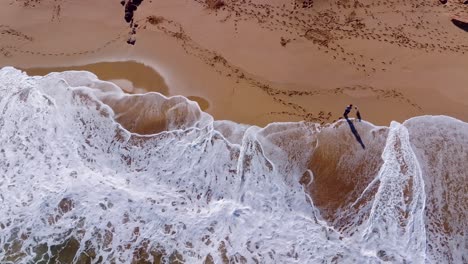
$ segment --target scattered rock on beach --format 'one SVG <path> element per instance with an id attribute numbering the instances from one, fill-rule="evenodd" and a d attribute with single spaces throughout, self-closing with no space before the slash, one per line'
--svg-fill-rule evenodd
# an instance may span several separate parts
<path id="1" fill-rule="evenodd" d="M 136 39 L 134 38 L 129 38 L 127 41 L 127 43 L 131 45 L 135 45 L 136 41 Z"/>

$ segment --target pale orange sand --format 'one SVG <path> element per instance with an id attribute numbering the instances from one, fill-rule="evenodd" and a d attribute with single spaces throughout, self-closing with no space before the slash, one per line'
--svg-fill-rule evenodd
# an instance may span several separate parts
<path id="1" fill-rule="evenodd" d="M 451 16 L 468 12 L 467 6 L 452 0 L 444 6 L 437 1 L 318 1 L 310 8 L 294 7 L 291 1 L 282 0 L 225 1 L 225 6 L 216 10 L 210 9 L 201 1 L 176 0 L 144 1 L 134 14 L 138 24 L 135 47 L 126 43 L 131 27 L 124 21 L 124 10 L 118 0 L 82 1 L 46 0 L 32 1 L 20 0 L 0 2 L 0 66 L 8 65 L 22 68 L 55 67 L 92 64 L 98 62 L 127 61 L 132 60 L 144 63 L 158 72 L 165 80 L 154 81 L 167 84 L 168 95 L 184 95 L 202 99 L 206 104 L 203 108 L 217 119 L 227 119 L 243 123 L 262 125 L 275 121 L 300 121 L 332 122 L 340 117 L 346 104 L 353 103 L 360 107 L 363 118 L 378 124 L 387 124 L 392 120 L 402 121 L 413 116 L 427 114 L 444 114 L 468 121 L 468 41 L 468 33 L 450 23 Z M 133 67 L 128 67 L 118 79 L 129 79 L 123 74 L 138 70 Z M 116 64 L 115 72 L 122 72 Z M 106 65 L 111 72 L 114 66 Z"/>

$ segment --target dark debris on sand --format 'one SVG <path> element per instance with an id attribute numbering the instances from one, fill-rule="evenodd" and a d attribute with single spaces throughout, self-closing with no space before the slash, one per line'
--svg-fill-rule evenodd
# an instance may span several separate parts
<path id="1" fill-rule="evenodd" d="M 130 25 L 131 30 L 130 35 L 127 41 L 127 43 L 131 45 L 135 45 L 136 40 L 134 36 L 136 34 L 136 30 L 138 26 L 138 24 L 134 23 L 134 16 L 135 12 L 144 0 L 123 0 L 120 2 L 123 7 L 124 5 L 124 18 L 126 22 Z"/>

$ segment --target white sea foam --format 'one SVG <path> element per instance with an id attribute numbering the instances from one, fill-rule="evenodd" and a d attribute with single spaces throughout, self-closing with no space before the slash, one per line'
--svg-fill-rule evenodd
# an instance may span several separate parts
<path id="1" fill-rule="evenodd" d="M 0 76 L 0 263 L 28 263 L 57 258 L 63 262 L 128 263 L 144 258 L 162 257 L 165 262 L 181 258 L 187 263 L 203 263 L 207 258 L 215 263 L 384 263 L 462 263 L 468 260 L 466 223 L 468 208 L 468 124 L 449 117 L 416 117 L 401 124 L 394 122 L 389 128 L 376 127 L 369 123 L 355 124 L 366 146 L 366 151 L 355 141 L 346 123 L 342 122 L 323 127 L 308 123 L 274 123 L 264 128 L 242 125 L 227 121 L 215 121 L 195 104 L 182 97 L 167 98 L 157 93 L 135 96 L 127 95 L 111 83 L 100 81 L 92 73 L 80 72 L 55 73 L 44 77 L 30 77 L 13 68 L 2 68 Z M 156 134 L 138 135 L 128 130 L 148 128 L 146 124 L 154 118 L 158 119 Z"/>

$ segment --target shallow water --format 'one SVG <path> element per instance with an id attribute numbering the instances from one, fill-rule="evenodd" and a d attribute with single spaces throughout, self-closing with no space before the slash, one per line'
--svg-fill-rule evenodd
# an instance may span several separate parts
<path id="1" fill-rule="evenodd" d="M 94 73 L 100 80 L 109 81 L 115 83 L 126 92 L 131 93 L 142 93 L 154 91 L 167 96 L 169 93 L 169 89 L 163 77 L 152 68 L 136 61 L 118 61 L 114 62 L 102 62 L 78 66 L 56 67 L 50 67 L 28 68 L 23 69 L 29 76 L 43 76 L 52 72 L 75 71 L 89 71 Z"/>
<path id="2" fill-rule="evenodd" d="M 195 103 L 180 96 L 168 98 L 158 93 L 139 95 L 126 94 L 112 83 L 98 80 L 96 76 L 87 72 L 52 73 L 44 77 L 32 77 L 12 68 L 2 68 L 0 75 L 0 263 L 46 262 L 55 258 L 67 263 L 144 263 L 150 261 L 197 263 L 393 263 L 467 263 L 468 165 L 468 123 L 445 116 L 425 116 L 413 118 L 402 123 L 393 122 L 389 127 L 378 127 L 366 122 L 354 124 L 366 146 L 363 150 L 344 121 L 322 126 L 312 123 L 274 123 L 262 128 L 237 124 L 229 121 L 215 121 Z"/>
<path id="3" fill-rule="evenodd" d="M 57 67 L 47 67 L 31 68 L 21 69 L 31 76 L 43 76 L 53 72 L 74 71 L 86 71 L 93 72 L 100 80 L 112 82 L 125 92 L 131 94 L 143 94 L 151 92 L 157 92 L 169 97 L 170 93 L 170 90 L 163 77 L 151 67 L 135 61 L 118 61 L 114 62 L 101 62 L 79 66 Z M 210 106 L 209 101 L 202 97 L 189 95 L 187 98 L 198 103 L 202 111 L 207 110 Z"/>

